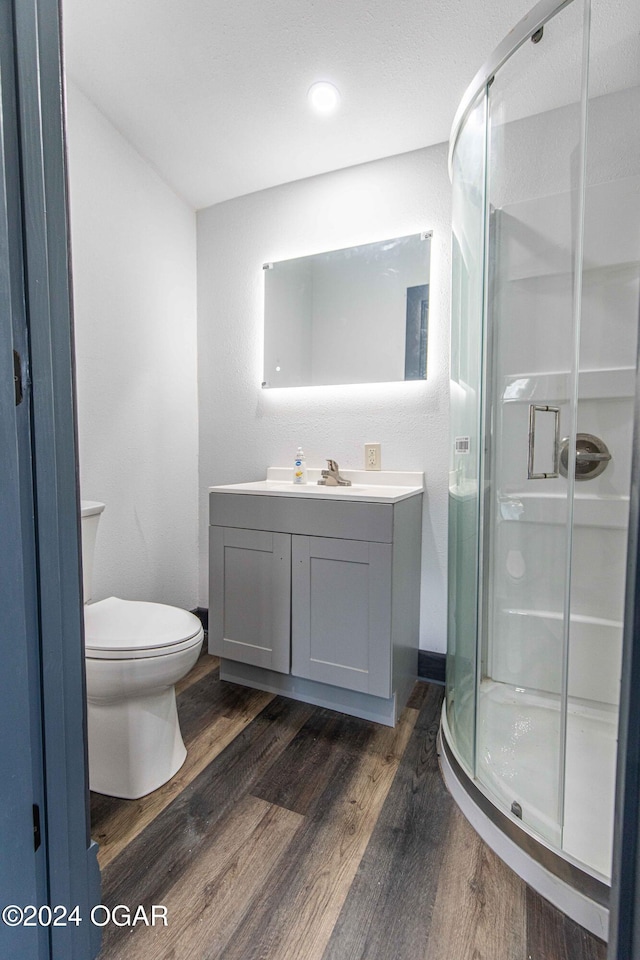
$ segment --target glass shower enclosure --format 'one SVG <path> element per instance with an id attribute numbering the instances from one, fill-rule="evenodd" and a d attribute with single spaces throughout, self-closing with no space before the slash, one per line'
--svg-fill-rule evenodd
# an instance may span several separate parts
<path id="1" fill-rule="evenodd" d="M 442 728 L 445 777 L 458 779 L 469 803 L 561 882 L 596 904 L 594 917 L 578 909 L 574 917 L 605 937 L 607 886 L 610 881 L 616 750 L 640 279 L 640 11 L 628 3 L 628 16 L 607 17 L 607 0 L 542 1 L 520 22 L 477 75 L 459 108 L 450 143 L 453 214 L 449 512 L 449 624 L 446 697 Z M 571 894 L 558 904 L 571 913 Z M 549 895 L 547 879 L 539 891 Z"/>

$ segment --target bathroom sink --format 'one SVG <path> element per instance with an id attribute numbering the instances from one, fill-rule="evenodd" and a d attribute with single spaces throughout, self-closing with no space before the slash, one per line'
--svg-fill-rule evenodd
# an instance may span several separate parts
<path id="1" fill-rule="evenodd" d="M 340 471 L 344 477 L 353 481 L 350 486 L 335 486 L 319 485 L 316 480 L 320 478 L 320 469 L 308 469 L 308 483 L 295 485 L 291 479 L 291 470 L 287 468 L 268 468 L 267 479 L 246 483 L 230 484 L 210 487 L 209 492 L 213 493 L 250 494 L 262 496 L 293 497 L 304 499 L 358 500 L 365 502 L 382 502 L 393 503 L 414 495 L 423 490 L 424 474 L 417 472 L 404 472 L 376 471 L 370 482 L 364 482 L 363 477 L 364 471 Z"/>

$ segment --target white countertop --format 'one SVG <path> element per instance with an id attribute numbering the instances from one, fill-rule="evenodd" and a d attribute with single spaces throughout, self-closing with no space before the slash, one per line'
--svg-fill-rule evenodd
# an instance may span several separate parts
<path id="1" fill-rule="evenodd" d="M 260 495 L 314 499 L 320 498 L 367 502 L 394 503 L 423 492 L 425 475 L 421 472 L 409 471 L 353 471 L 340 469 L 341 476 L 352 481 L 352 486 L 332 486 L 318 485 L 317 481 L 321 475 L 321 468 L 308 468 L 307 475 L 309 481 L 305 484 L 294 484 L 292 478 L 293 468 L 270 467 L 267 471 L 267 479 L 246 483 L 230 484 L 210 487 L 208 492 Z"/>

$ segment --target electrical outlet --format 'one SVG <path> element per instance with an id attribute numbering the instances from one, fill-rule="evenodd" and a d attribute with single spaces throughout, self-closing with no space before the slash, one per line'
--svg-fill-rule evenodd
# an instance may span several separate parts
<path id="1" fill-rule="evenodd" d="M 365 443 L 365 470 L 381 470 L 381 443 Z"/>

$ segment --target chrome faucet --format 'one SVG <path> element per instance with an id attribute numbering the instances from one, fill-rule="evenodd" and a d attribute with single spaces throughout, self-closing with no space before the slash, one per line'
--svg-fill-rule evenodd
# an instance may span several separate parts
<path id="1" fill-rule="evenodd" d="M 339 473 L 339 467 L 338 462 L 332 459 L 327 460 L 328 469 L 321 471 L 322 479 L 317 481 L 318 485 L 340 486 L 351 486 L 351 481 L 341 477 Z"/>

